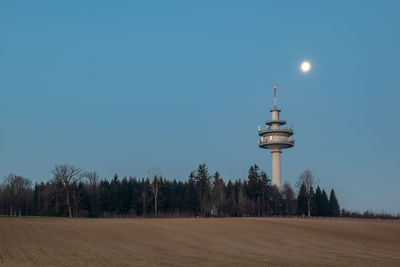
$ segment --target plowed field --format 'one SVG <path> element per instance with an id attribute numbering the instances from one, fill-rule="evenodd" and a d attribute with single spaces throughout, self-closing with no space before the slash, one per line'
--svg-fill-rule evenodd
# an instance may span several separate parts
<path id="1" fill-rule="evenodd" d="M 400 223 L 376 221 L 336 219 L 285 219 L 267 218 L 173 219 L 78 219 L 56 218 L 16 218 L 0 217 L 0 266 L 11 266 L 19 265 L 56 266 L 126 266 L 130 265 L 141 266 L 233 266 L 264 266 L 275 265 L 296 266 L 301 265 L 340 266 L 347 265 L 370 266 L 400 266 Z"/>

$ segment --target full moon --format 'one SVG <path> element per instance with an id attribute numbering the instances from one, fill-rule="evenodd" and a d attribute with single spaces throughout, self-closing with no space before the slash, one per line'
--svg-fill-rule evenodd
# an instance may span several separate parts
<path id="1" fill-rule="evenodd" d="M 300 68 L 302 72 L 307 72 L 311 69 L 311 65 L 310 62 L 306 61 L 305 61 L 301 63 Z"/>

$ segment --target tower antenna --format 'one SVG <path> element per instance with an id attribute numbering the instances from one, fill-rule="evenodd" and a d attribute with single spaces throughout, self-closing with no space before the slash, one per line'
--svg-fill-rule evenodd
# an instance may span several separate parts
<path id="1" fill-rule="evenodd" d="M 276 86 L 272 87 L 274 88 L 274 109 L 276 110 L 277 109 L 276 98 L 276 91 L 277 87 Z"/>

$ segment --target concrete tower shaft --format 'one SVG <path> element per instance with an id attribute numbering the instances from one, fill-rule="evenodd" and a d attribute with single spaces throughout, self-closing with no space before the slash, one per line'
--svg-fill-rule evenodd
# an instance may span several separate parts
<path id="1" fill-rule="evenodd" d="M 281 190 L 281 150 L 279 149 L 274 149 L 271 151 L 272 157 L 272 184 L 278 187 L 279 190 Z"/>
<path id="2" fill-rule="evenodd" d="M 271 114 L 271 120 L 268 120 L 264 123 L 268 126 L 264 130 L 260 125 L 258 128 L 258 133 L 261 138 L 257 141 L 260 148 L 266 149 L 270 149 L 272 154 L 272 184 L 276 186 L 281 191 L 281 149 L 289 148 L 294 146 L 295 140 L 290 138 L 294 134 L 293 127 L 280 128 L 281 126 L 286 124 L 286 121 L 279 118 L 280 111 L 276 105 L 276 87 L 274 87 L 274 109 L 270 110 Z"/>

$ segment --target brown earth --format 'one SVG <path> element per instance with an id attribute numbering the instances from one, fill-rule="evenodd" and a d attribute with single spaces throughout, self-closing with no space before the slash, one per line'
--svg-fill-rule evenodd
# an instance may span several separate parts
<path id="1" fill-rule="evenodd" d="M 336 219 L 288 219 L 266 218 L 152 219 L 78 219 L 56 218 L 16 218 L 0 217 L 0 265 L 9 266 L 22 265 L 49 266 L 123 266 L 128 265 L 149 266 L 230 266 L 235 265 L 260 266 L 279 265 L 290 266 L 299 265 L 342 266 L 346 265 L 371 266 L 400 266 L 400 223 L 394 222 Z"/>

